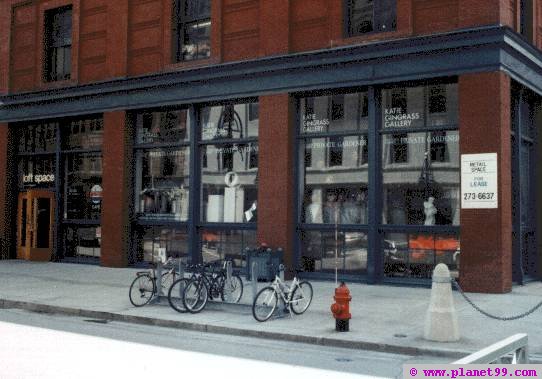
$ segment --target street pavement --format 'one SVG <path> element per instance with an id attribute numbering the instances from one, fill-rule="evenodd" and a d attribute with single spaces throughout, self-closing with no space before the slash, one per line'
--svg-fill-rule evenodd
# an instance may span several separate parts
<path id="1" fill-rule="evenodd" d="M 0 308 L 17 308 L 35 311 L 185 329 L 213 333 L 255 337 L 328 346 L 370 350 L 411 355 L 430 355 L 448 358 L 452 361 L 517 333 L 527 333 L 529 338 L 529 352 L 534 362 L 542 362 L 542 309 L 516 321 L 500 321 L 491 319 L 479 313 L 454 290 L 453 297 L 458 316 L 461 338 L 459 342 L 442 343 L 426 341 L 423 337 L 425 317 L 430 297 L 430 289 L 409 287 L 347 283 L 352 294 L 350 332 L 337 333 L 330 309 L 333 299 L 335 282 L 312 281 L 314 292 L 313 303 L 304 315 L 283 315 L 263 323 L 257 322 L 252 316 L 250 306 L 252 291 L 250 283 L 246 283 L 241 306 L 212 304 L 199 314 L 180 314 L 170 308 L 166 300 L 140 308 L 133 307 L 129 301 L 128 290 L 137 270 L 132 268 L 108 268 L 90 265 L 30 262 L 15 260 L 0 261 Z M 522 286 L 515 286 L 509 294 L 467 294 L 479 307 L 495 315 L 509 316 L 525 312 L 542 300 L 542 282 L 535 282 Z M 259 289 L 266 284 L 259 283 Z"/>

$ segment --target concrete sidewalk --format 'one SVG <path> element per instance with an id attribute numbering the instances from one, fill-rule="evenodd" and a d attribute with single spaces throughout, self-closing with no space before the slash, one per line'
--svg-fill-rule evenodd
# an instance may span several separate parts
<path id="1" fill-rule="evenodd" d="M 454 292 L 455 305 L 458 312 L 461 337 L 458 343 L 437 343 L 425 341 L 423 337 L 424 320 L 430 297 L 430 289 L 378 285 L 348 284 L 352 294 L 350 332 L 338 333 L 334 331 L 335 323 L 330 312 L 334 291 L 334 282 L 312 282 L 314 290 L 313 302 L 307 312 L 300 316 L 288 316 L 259 323 L 252 316 L 250 307 L 229 307 L 225 309 L 214 305 L 207 308 L 200 314 L 180 314 L 171 309 L 167 302 L 138 308 L 132 306 L 128 297 L 129 286 L 135 275 L 136 269 L 115 269 L 96 266 L 54 263 L 43 263 L 9 260 L 0 262 L 0 308 L 19 308 L 43 312 L 70 314 L 86 317 L 190 329 L 209 332 L 279 339 L 324 345 L 373 350 L 414 355 L 427 354 L 456 359 L 517 333 L 528 333 L 530 357 L 537 362 L 542 361 L 542 308 L 524 318 L 514 321 L 496 321 L 482 315 L 472 308 L 458 293 Z M 509 316 L 525 312 L 542 300 L 542 283 L 536 282 L 521 286 L 516 286 L 511 293 L 503 295 L 468 294 L 477 305 L 493 314 Z M 249 304 L 252 293 L 251 288 L 245 287 L 242 301 Z M 260 288 L 266 284 L 260 283 Z"/>

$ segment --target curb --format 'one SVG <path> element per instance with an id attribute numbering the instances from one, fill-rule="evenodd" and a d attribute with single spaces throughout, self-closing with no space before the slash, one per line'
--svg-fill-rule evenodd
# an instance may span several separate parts
<path id="1" fill-rule="evenodd" d="M 111 321 L 117 321 L 144 325 L 165 327 L 209 333 L 276 340 L 324 346 L 381 352 L 414 356 L 425 355 L 455 359 L 459 359 L 472 353 L 453 350 L 421 348 L 363 341 L 352 341 L 326 337 L 316 337 L 312 336 L 288 334 L 276 332 L 250 330 L 237 328 L 163 319 L 139 316 L 127 315 L 116 313 L 48 305 L 23 301 L 19 301 L 0 299 L 0 309 L 20 309 L 38 313 L 59 314 L 71 316 L 86 317 Z"/>

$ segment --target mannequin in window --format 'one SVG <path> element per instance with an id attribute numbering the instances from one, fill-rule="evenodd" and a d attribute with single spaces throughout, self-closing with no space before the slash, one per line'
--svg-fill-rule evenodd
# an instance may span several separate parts
<path id="1" fill-rule="evenodd" d="M 424 225 L 435 225 L 435 216 L 437 213 L 437 209 L 434 204 L 434 197 L 429 197 L 427 201 L 424 202 L 424 210 L 425 218 Z"/>
<path id="2" fill-rule="evenodd" d="M 323 212 L 321 199 L 319 191 L 313 190 L 311 196 L 311 203 L 307 207 L 305 213 L 305 223 L 323 223 L 323 216 L 322 212 Z"/>
<path id="3" fill-rule="evenodd" d="M 245 218 L 247 222 L 257 222 L 257 201 L 255 200 L 252 204 L 250 208 L 243 214 L 245 214 Z"/>
<path id="4" fill-rule="evenodd" d="M 357 194 L 353 193 L 348 195 L 342 204 L 342 208 L 340 212 L 340 222 L 343 224 L 359 224 L 360 220 L 360 210 L 358 205 L 356 202 L 356 195 Z"/>
<path id="5" fill-rule="evenodd" d="M 361 224 L 367 224 L 368 222 L 368 216 L 367 211 L 368 213 L 367 202 L 367 196 L 365 190 L 360 190 L 360 191 L 356 193 L 356 206 L 358 214 L 358 223 Z"/>
<path id="6" fill-rule="evenodd" d="M 323 209 L 323 219 L 324 223 L 330 224 L 334 224 L 340 220 L 336 220 L 336 211 L 339 212 L 337 201 L 337 197 L 335 193 L 330 191 L 331 192 L 327 192 L 326 199 Z"/>

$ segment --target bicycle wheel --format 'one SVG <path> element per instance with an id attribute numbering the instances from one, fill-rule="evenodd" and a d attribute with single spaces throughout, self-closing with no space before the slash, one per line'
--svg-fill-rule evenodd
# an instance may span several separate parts
<path id="1" fill-rule="evenodd" d="M 186 309 L 191 313 L 197 313 L 201 311 L 205 306 L 207 302 L 208 298 L 208 290 L 207 286 L 202 278 L 200 278 L 195 280 L 191 280 L 187 285 L 184 291 L 183 296 L 183 304 Z"/>
<path id="2" fill-rule="evenodd" d="M 233 303 L 238 303 L 242 297 L 243 293 L 243 284 L 242 280 L 239 275 L 232 275 L 230 282 L 224 278 L 222 283 L 221 292 L 221 300 Z"/>
<path id="3" fill-rule="evenodd" d="M 273 287 L 265 287 L 258 293 L 253 303 L 252 310 L 253 315 L 256 320 L 260 322 L 264 322 L 270 318 L 275 310 L 278 302 L 278 297 L 276 292 Z"/>
<path id="4" fill-rule="evenodd" d="M 156 291 L 155 282 L 149 274 L 145 274 L 141 275 L 138 275 L 133 281 L 130 287 L 129 294 L 129 298 L 131 303 L 136 307 L 140 307 L 146 305 L 151 299 Z"/>
<path id="5" fill-rule="evenodd" d="M 176 279 L 176 275 L 175 271 L 170 271 L 163 273 L 161 277 L 161 281 L 162 295 L 167 295 L 169 290 L 171 286 L 175 281 Z"/>
<path id="6" fill-rule="evenodd" d="M 289 301 L 292 311 L 296 314 L 301 314 L 305 312 L 308 308 L 312 301 L 313 293 L 312 285 L 306 281 L 301 281 L 298 285 L 293 291 Z"/>
<path id="7" fill-rule="evenodd" d="M 189 279 L 185 278 L 180 278 L 174 282 L 170 287 L 168 293 L 168 301 L 171 307 L 176 311 L 180 313 L 185 313 L 189 311 L 184 307 L 183 297 L 184 291 L 188 284 Z"/>

